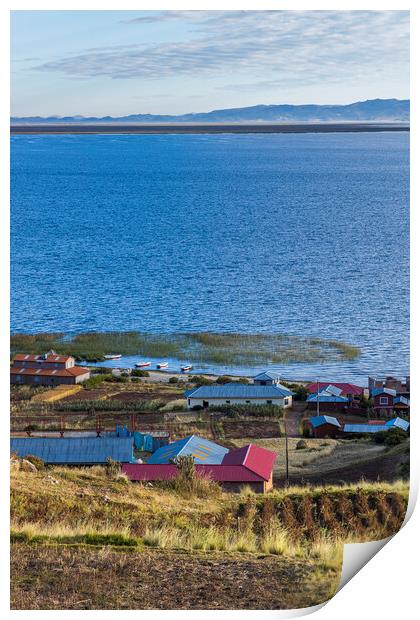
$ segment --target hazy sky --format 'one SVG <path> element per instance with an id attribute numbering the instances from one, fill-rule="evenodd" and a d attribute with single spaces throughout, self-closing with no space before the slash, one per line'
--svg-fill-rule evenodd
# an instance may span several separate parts
<path id="1" fill-rule="evenodd" d="M 183 113 L 268 103 L 345 103 L 372 98 L 409 98 L 409 13 L 404 11 L 88 11 L 13 11 L 12 16 L 12 115 L 121 115 L 133 113 Z"/>

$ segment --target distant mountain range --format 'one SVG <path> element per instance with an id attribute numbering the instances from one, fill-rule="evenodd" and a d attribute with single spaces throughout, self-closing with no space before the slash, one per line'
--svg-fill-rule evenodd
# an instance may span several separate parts
<path id="1" fill-rule="evenodd" d="M 46 117 L 11 117 L 11 124 L 39 124 L 98 123 L 102 124 L 115 123 L 238 123 L 261 122 L 344 122 L 359 121 L 392 122 L 409 122 L 410 101 L 394 99 L 374 99 L 343 105 L 290 105 L 286 104 L 274 105 L 259 105 L 248 107 L 216 110 L 204 113 L 193 113 L 178 115 L 133 114 L 127 116 L 117 117 L 108 116 L 102 117 L 69 116 L 65 117 L 54 116 Z"/>

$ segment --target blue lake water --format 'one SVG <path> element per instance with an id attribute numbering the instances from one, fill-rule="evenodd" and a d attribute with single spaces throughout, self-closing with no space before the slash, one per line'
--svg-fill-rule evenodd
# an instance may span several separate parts
<path id="1" fill-rule="evenodd" d="M 363 355 L 355 361 L 321 365 L 295 364 L 279 368 L 290 378 L 356 379 L 365 382 L 367 374 L 405 374 L 409 366 L 409 133 L 347 133 L 341 134 L 211 135 L 85 135 L 11 136 L 11 326 L 12 332 L 114 330 L 165 332 L 213 330 L 218 331 L 273 332 L 338 339 L 363 347 Z M 214 365 L 200 370 L 227 371 Z M 254 369 L 235 369 L 246 373 Z"/>

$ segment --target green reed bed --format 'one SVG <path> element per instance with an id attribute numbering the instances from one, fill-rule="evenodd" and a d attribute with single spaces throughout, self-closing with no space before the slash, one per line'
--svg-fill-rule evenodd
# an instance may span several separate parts
<path id="1" fill-rule="evenodd" d="M 11 348 L 12 354 L 17 352 L 42 353 L 51 348 L 62 354 L 70 354 L 85 360 L 102 360 L 106 354 L 119 353 L 125 355 L 137 355 L 146 357 L 188 359 L 192 362 L 227 364 L 240 366 L 270 363 L 317 362 L 354 359 L 360 354 L 360 349 L 352 345 L 333 340 L 278 334 L 254 334 L 199 332 L 167 334 L 152 334 L 133 331 L 129 332 L 88 332 L 69 336 L 62 333 L 48 334 L 12 334 L 11 339 Z"/>

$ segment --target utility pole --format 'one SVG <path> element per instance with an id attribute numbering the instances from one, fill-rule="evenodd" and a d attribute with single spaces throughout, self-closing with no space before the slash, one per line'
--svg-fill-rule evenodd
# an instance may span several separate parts
<path id="1" fill-rule="evenodd" d="M 318 417 L 320 412 L 319 407 L 319 377 L 317 380 L 317 415 Z"/>
<path id="2" fill-rule="evenodd" d="M 288 438 L 286 422 L 285 417 L 283 423 L 283 424 L 285 440 L 285 455 L 286 475 L 286 485 L 288 485 L 289 481 L 289 457 L 288 442 Z"/>

